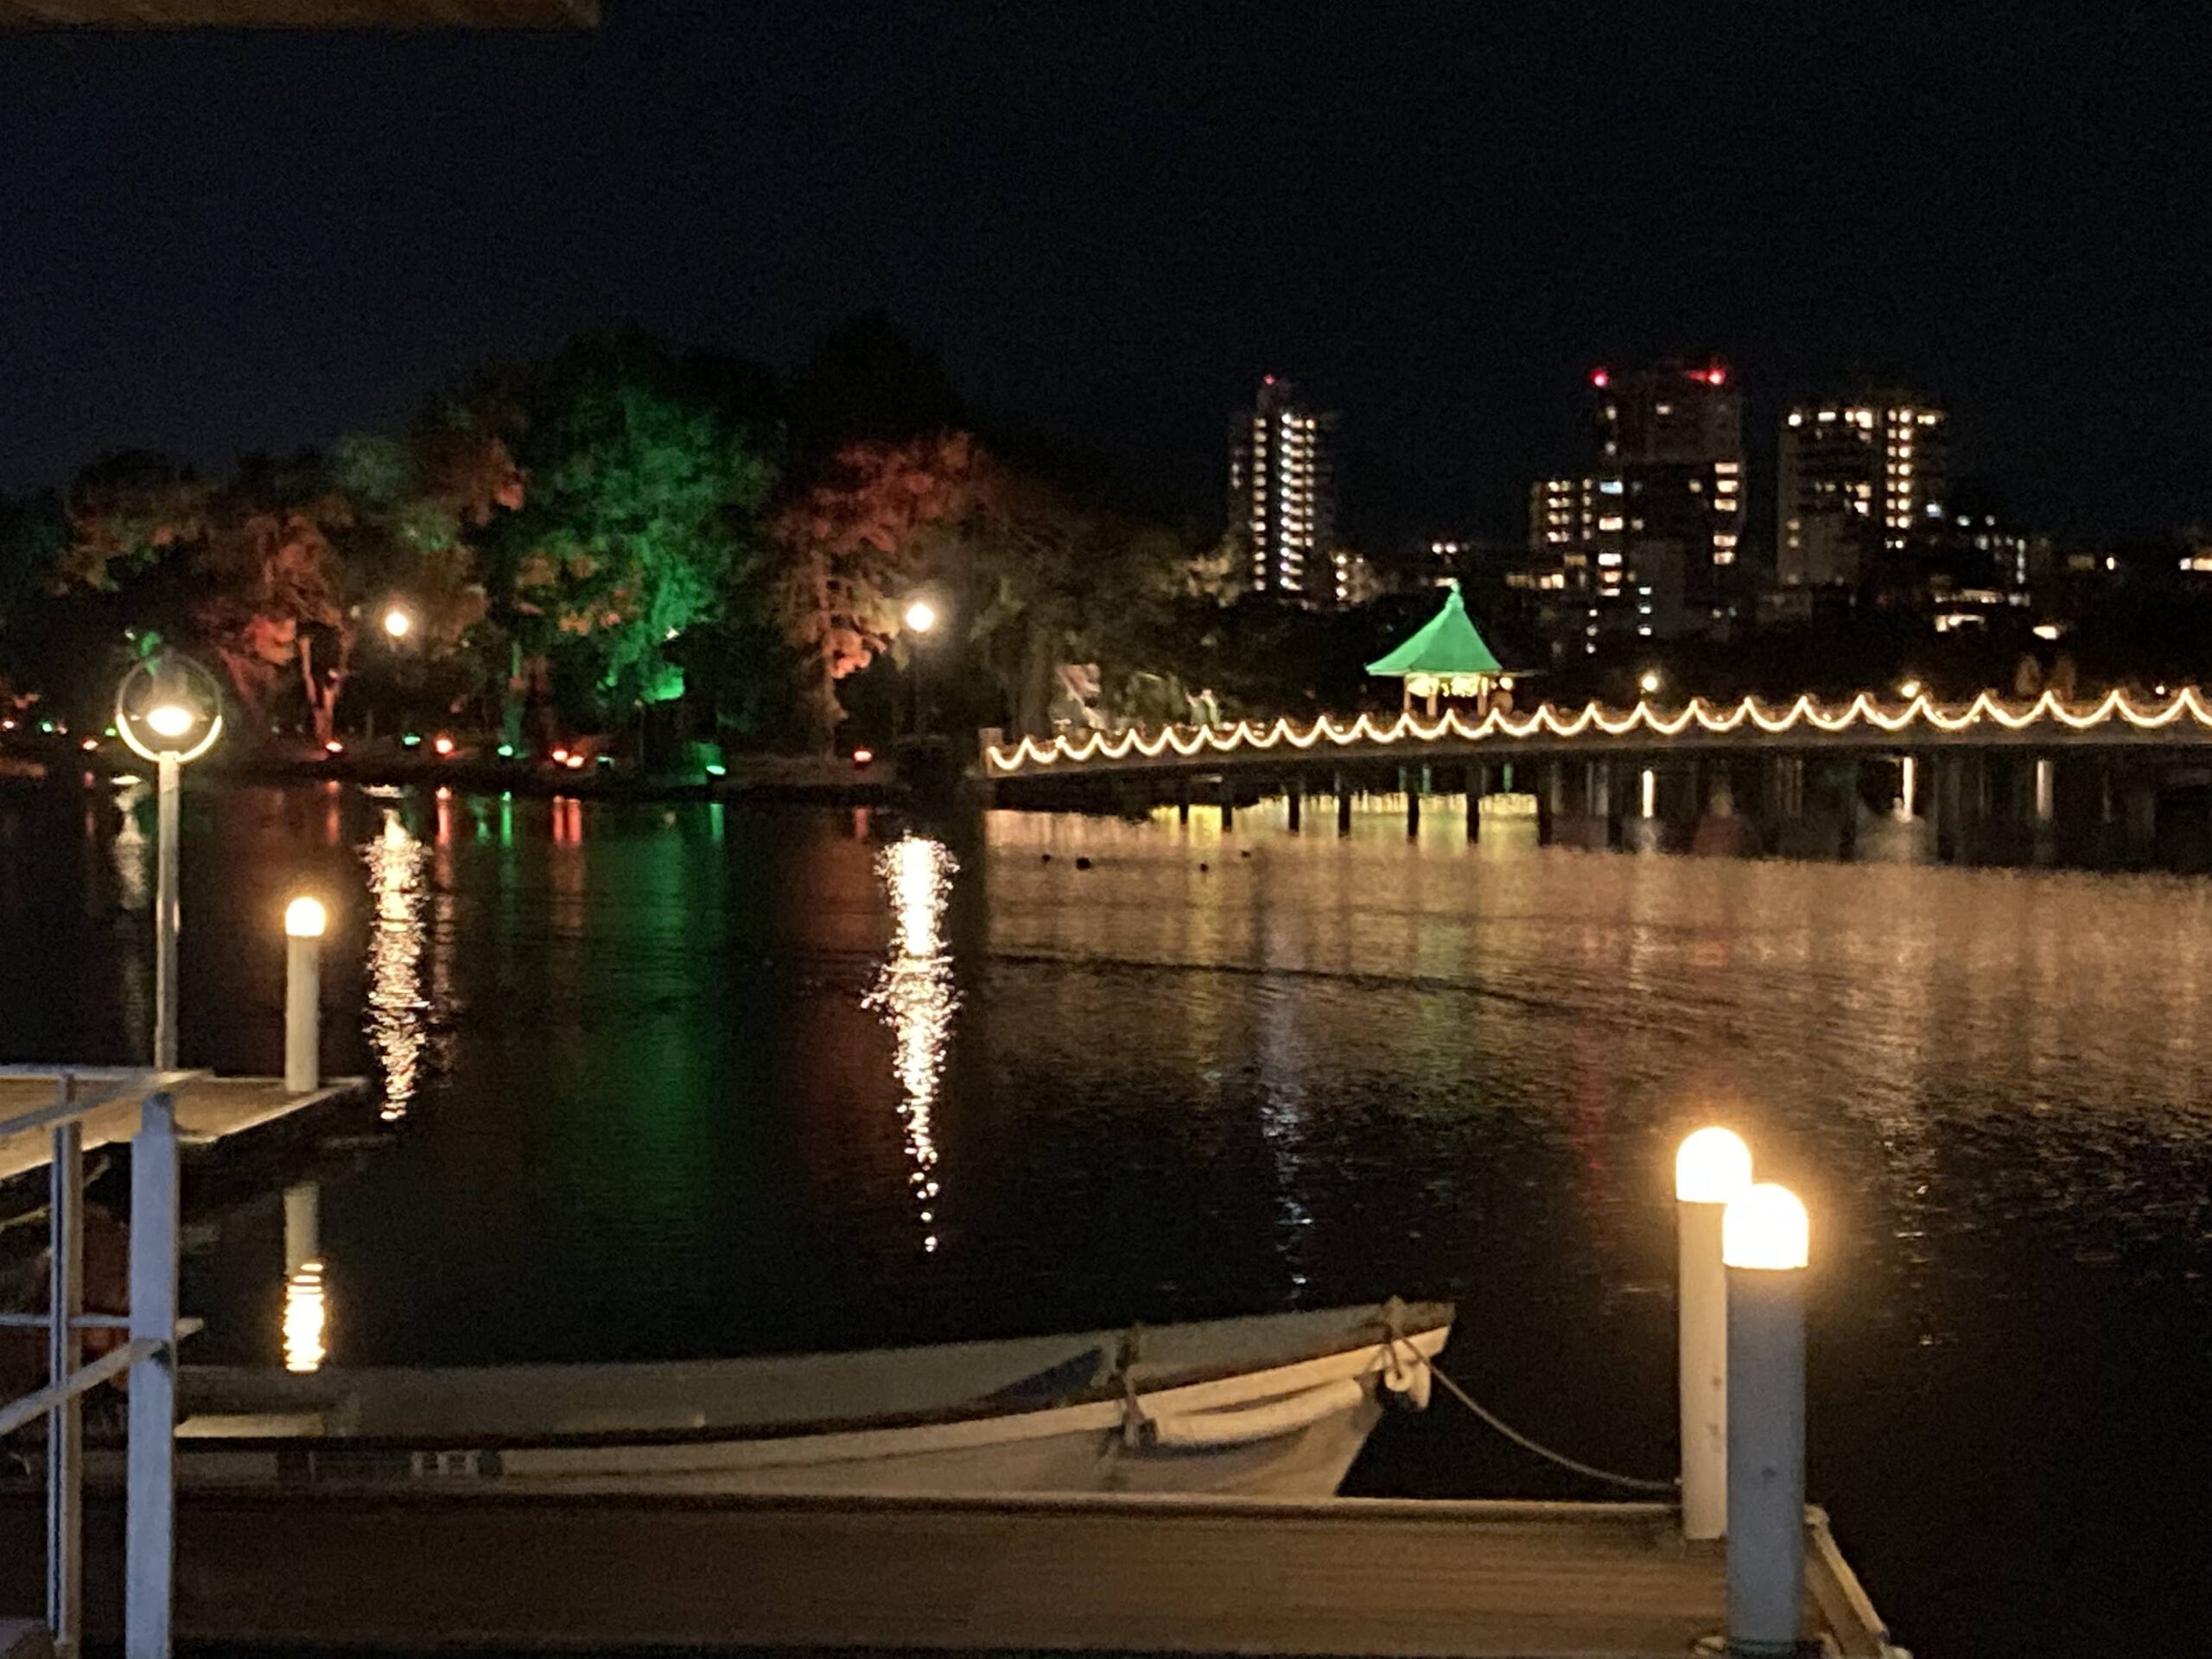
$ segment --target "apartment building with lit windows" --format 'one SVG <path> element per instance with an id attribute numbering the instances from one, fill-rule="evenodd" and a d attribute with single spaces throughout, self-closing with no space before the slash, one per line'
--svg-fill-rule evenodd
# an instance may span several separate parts
<path id="1" fill-rule="evenodd" d="M 1319 605 L 1357 602 L 1359 575 L 1349 552 L 1340 552 L 1336 538 L 1335 451 L 1337 414 L 1312 406 L 1285 378 L 1268 374 L 1262 379 L 1251 408 L 1233 413 L 1230 422 L 1229 537 L 1243 551 L 1250 588 Z"/>
<path id="2" fill-rule="evenodd" d="M 1724 365 L 1672 362 L 1624 374 L 1600 367 L 1590 376 L 1595 468 L 1581 474 L 1541 480 L 1529 493 L 1527 570 L 1516 584 L 1542 594 L 1554 655 L 1593 654 L 1609 634 L 1662 639 L 1726 626 L 1741 612 L 1749 584 L 1740 580 L 1747 477 L 1742 437 L 1742 398 Z"/>
<path id="3" fill-rule="evenodd" d="M 1891 388 L 1793 406 L 1783 416 L 1778 446 L 1776 537 L 1776 576 L 1782 587 L 1857 587 L 1874 577 L 1885 554 L 1899 554 L 1948 527 L 1948 419 L 1947 412 L 1925 397 Z"/>

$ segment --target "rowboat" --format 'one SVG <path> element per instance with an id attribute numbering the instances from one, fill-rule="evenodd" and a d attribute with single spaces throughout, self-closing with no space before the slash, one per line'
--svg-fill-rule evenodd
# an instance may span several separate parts
<path id="1" fill-rule="evenodd" d="M 868 1351 L 665 1363 L 433 1369 L 327 1369 L 299 1376 L 270 1370 L 186 1366 L 180 1370 L 179 1478 L 188 1488 L 422 1483 L 570 1492 L 825 1493 L 1190 1492 L 1283 1497 L 1332 1495 L 1387 1406 L 1427 1404 L 1431 1361 L 1449 1338 L 1452 1306 L 1389 1304 L 1029 1338 Z"/>

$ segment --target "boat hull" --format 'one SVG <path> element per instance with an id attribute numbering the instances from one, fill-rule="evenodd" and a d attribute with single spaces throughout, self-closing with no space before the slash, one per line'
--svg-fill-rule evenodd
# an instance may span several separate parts
<path id="1" fill-rule="evenodd" d="M 344 1432 L 340 1412 L 197 1414 L 180 1427 L 180 1478 L 188 1488 L 421 1483 L 578 1492 L 805 1493 L 1175 1492 L 1285 1497 L 1329 1496 L 1341 1483 L 1390 1397 L 1426 1399 L 1425 1364 L 1448 1338 L 1448 1319 L 1399 1335 L 1270 1364 L 1185 1377 L 1134 1366 L 1116 1396 L 974 1412 L 921 1422 L 854 1423 L 820 1433 L 715 1431 L 702 1418 L 663 1414 L 660 1433 L 625 1435 L 618 1424 L 586 1434 L 494 1434 Z"/>

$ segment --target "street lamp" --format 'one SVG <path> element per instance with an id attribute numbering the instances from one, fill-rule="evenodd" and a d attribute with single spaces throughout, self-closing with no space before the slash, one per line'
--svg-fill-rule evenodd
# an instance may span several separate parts
<path id="1" fill-rule="evenodd" d="M 204 755 L 219 738 L 222 728 L 219 689 L 206 669 L 177 653 L 168 652 L 133 665 L 118 685 L 114 722 L 118 736 L 133 753 L 156 764 L 158 776 L 155 1067 L 171 1070 L 177 1065 L 179 799 L 181 766 Z"/>
<path id="2" fill-rule="evenodd" d="M 907 605 L 903 613 L 906 629 L 919 638 L 925 638 L 935 627 L 939 619 L 936 607 L 925 599 L 917 598 Z M 918 739 L 924 734 L 925 726 L 922 664 L 918 651 L 909 665 L 913 734 Z"/>
<path id="3" fill-rule="evenodd" d="M 412 628 L 414 620 L 406 609 L 396 604 L 388 608 L 381 621 L 385 634 L 395 643 L 404 640 Z"/>
<path id="4" fill-rule="evenodd" d="M 1647 696 L 1654 695 L 1660 690 L 1662 683 L 1661 675 L 1655 669 L 1644 672 L 1640 677 L 1639 685 L 1642 692 Z"/>

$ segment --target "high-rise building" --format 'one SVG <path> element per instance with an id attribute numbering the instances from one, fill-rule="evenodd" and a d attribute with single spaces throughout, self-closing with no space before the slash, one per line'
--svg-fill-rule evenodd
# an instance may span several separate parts
<path id="1" fill-rule="evenodd" d="M 1601 472 L 1619 479 L 1624 532 L 1631 541 L 1667 541 L 1679 547 L 1687 601 L 1713 612 L 1709 620 L 1720 621 L 1738 586 L 1729 574 L 1742 554 L 1746 476 L 1742 432 L 1742 397 L 1725 365 L 1668 362 L 1651 369 L 1616 375 L 1602 369 L 1592 373 Z"/>
<path id="2" fill-rule="evenodd" d="M 1351 601 L 1352 572 L 1347 561 L 1336 558 L 1334 442 L 1338 416 L 1306 403 L 1290 381 L 1272 374 L 1263 378 L 1252 407 L 1230 416 L 1229 537 L 1244 550 L 1251 588 L 1321 604 Z"/>
<path id="3" fill-rule="evenodd" d="M 1608 634 L 1659 639 L 1726 626 L 1738 613 L 1745 585 L 1738 580 L 1745 503 L 1740 396 L 1724 365 L 1673 363 L 1620 375 L 1602 368 L 1591 374 L 1595 469 L 1580 475 L 1541 480 L 1531 488 L 1529 526 L 1529 570 L 1517 584 L 1544 594 L 1554 655 L 1594 652 Z"/>
<path id="4" fill-rule="evenodd" d="M 1873 576 L 1880 554 L 1904 550 L 1929 533 L 1947 528 L 1948 419 L 1944 410 L 1923 397 L 1891 390 L 1791 407 L 1783 417 L 1778 451 L 1777 510 L 1777 577 L 1783 587 L 1856 586 Z"/>

